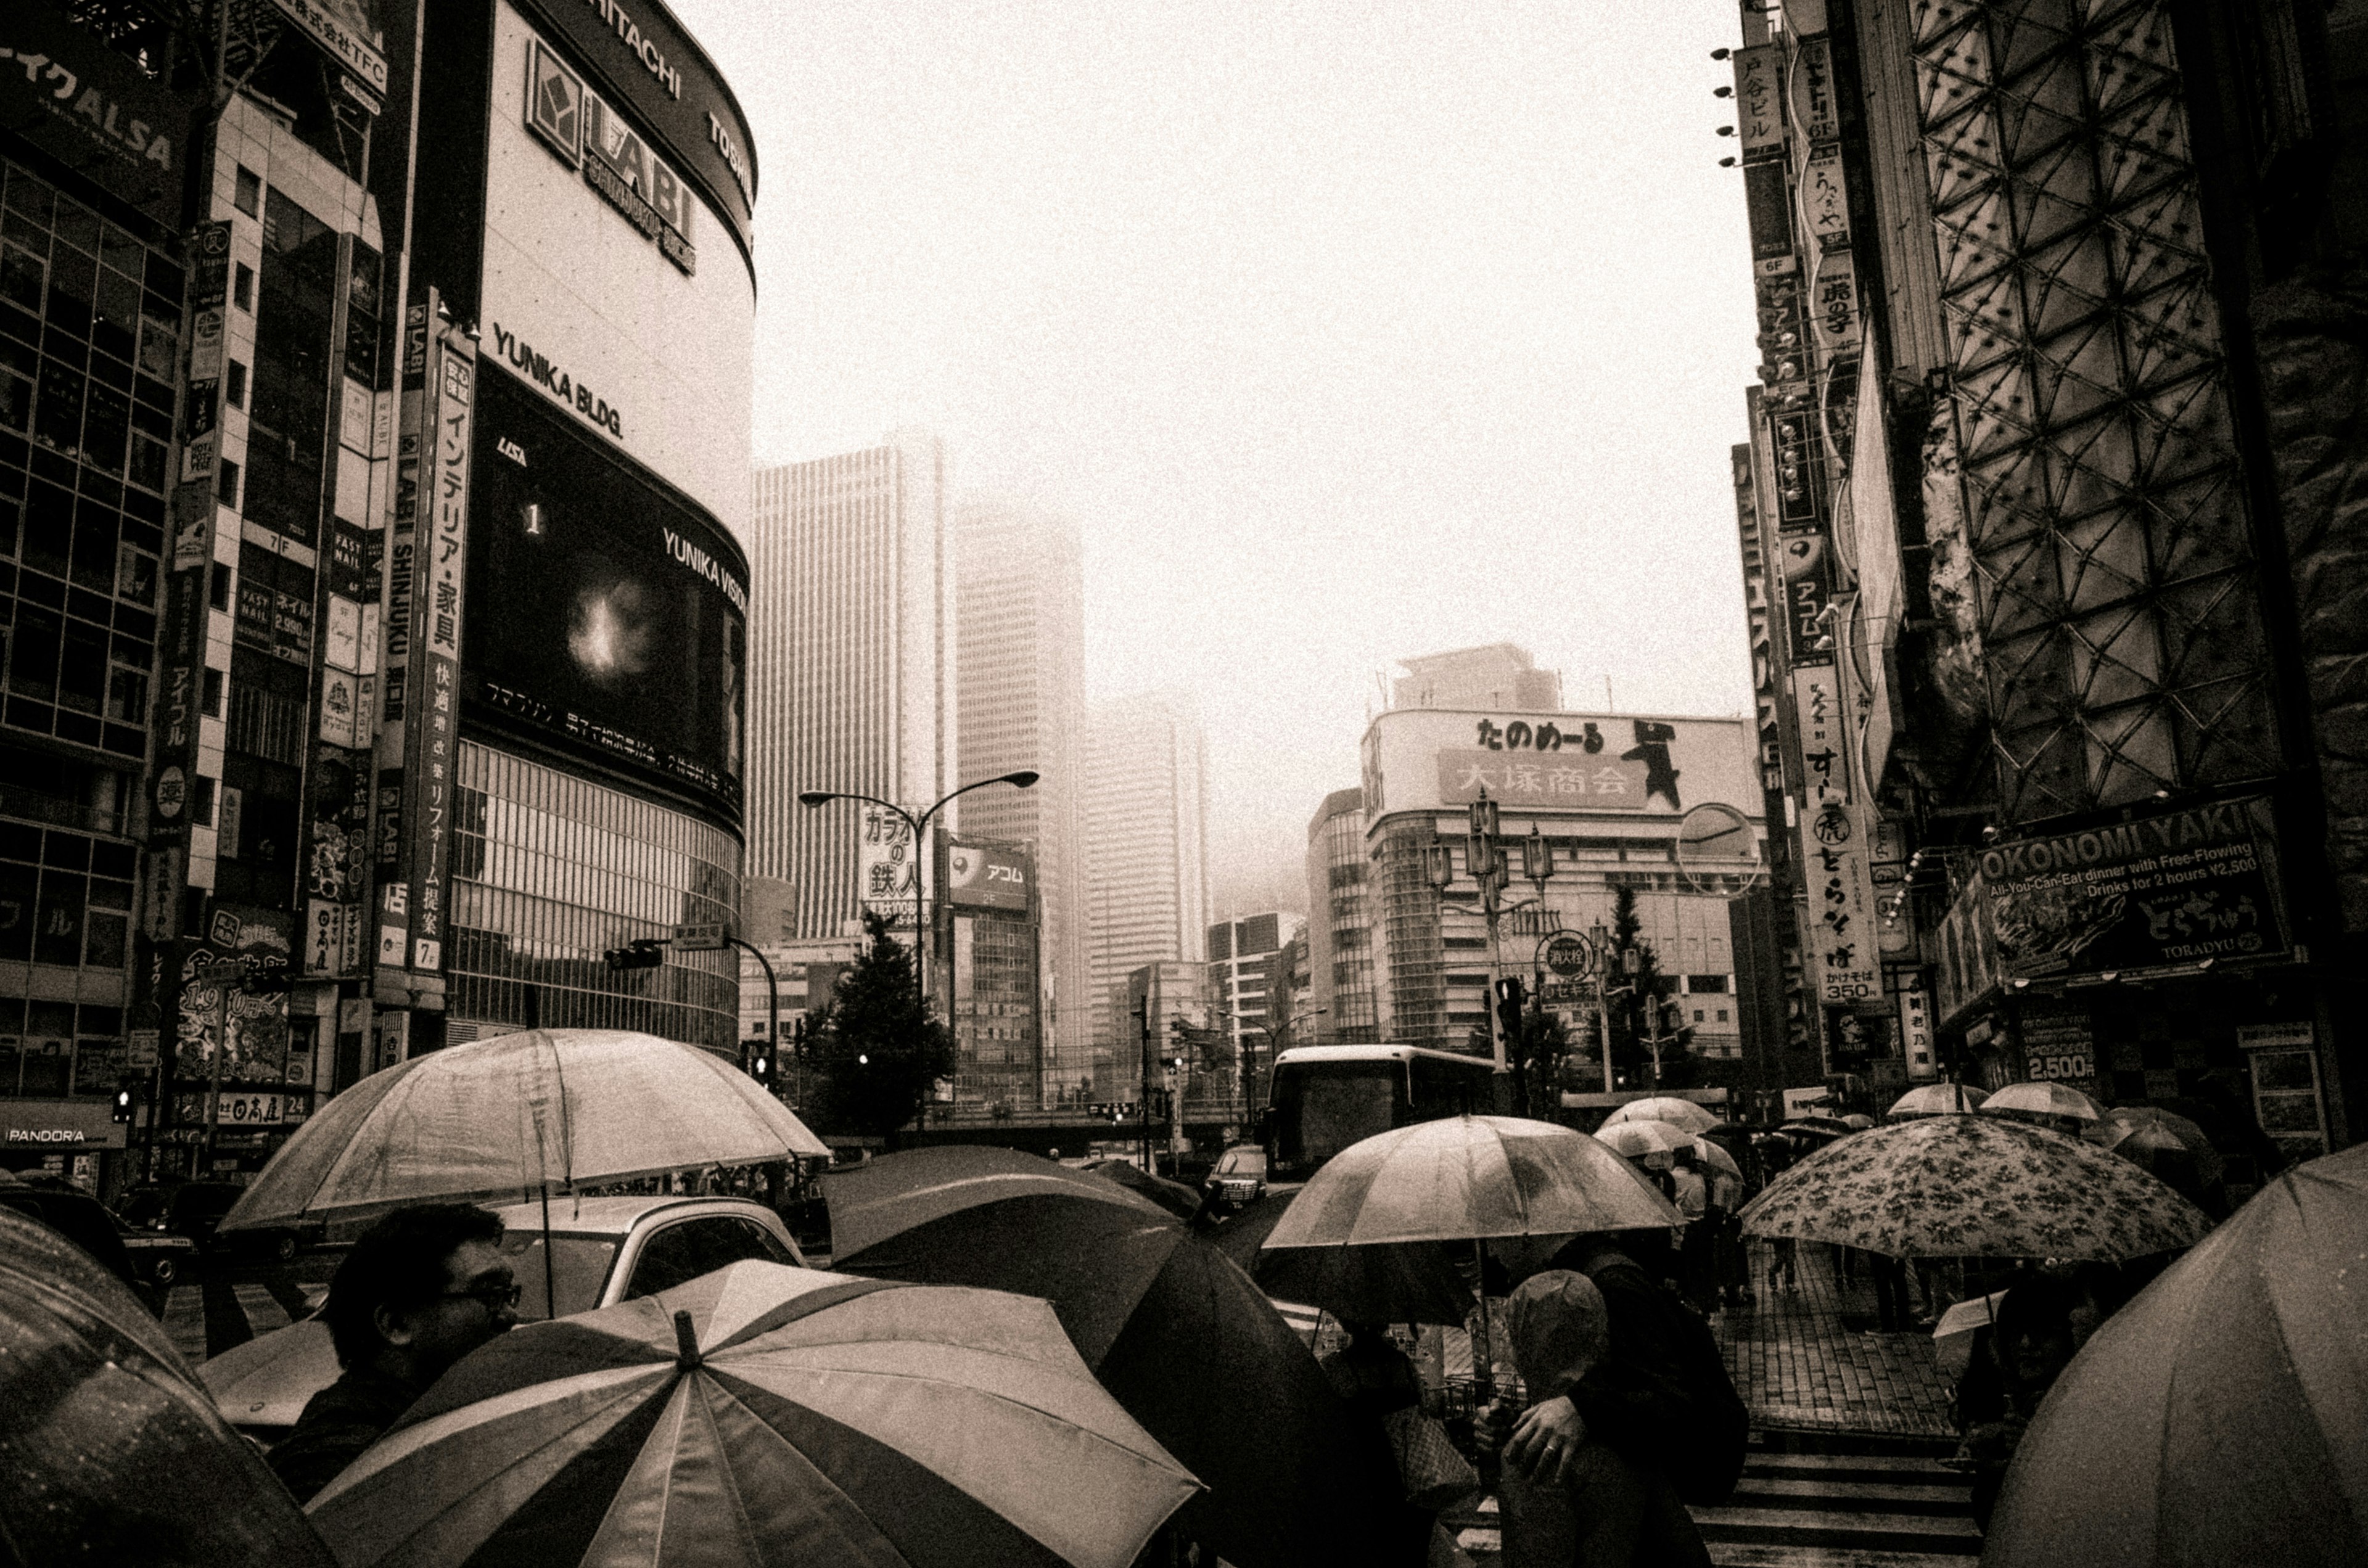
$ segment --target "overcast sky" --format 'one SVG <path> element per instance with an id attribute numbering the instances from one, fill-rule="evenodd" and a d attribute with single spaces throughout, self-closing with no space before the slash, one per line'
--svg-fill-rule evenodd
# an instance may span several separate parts
<path id="1" fill-rule="evenodd" d="M 734 85 L 752 121 L 760 164 L 755 460 L 774 464 L 874 445 L 889 428 L 917 424 L 944 437 L 953 492 L 1026 499 L 1073 516 L 1084 536 L 1088 700 L 1174 682 L 1198 694 L 1209 730 L 1212 872 L 1220 904 L 1294 894 L 1305 824 L 1325 792 L 1357 781 L 1357 740 L 1397 657 L 1510 639 L 1565 672 L 1569 706 L 1600 711 L 1608 676 L 1620 710 L 1734 714 L 1750 701 L 1727 448 L 1744 436 L 1743 389 L 1757 361 L 1741 189 L 1715 128 L 1732 119 L 1710 49 L 1736 41 L 1732 7 L 1702 0 L 1428 0 L 1424 4 L 1081 0 L 1040 4 L 672 0 Z"/>

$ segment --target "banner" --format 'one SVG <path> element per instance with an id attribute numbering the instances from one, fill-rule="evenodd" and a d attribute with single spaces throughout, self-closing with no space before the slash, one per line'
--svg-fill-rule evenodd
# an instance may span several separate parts
<path id="1" fill-rule="evenodd" d="M 911 827 L 903 817 L 880 806 L 865 803 L 859 837 L 858 868 L 860 894 L 863 910 L 884 918 L 892 931 L 913 931 L 920 892 L 918 855 Z"/>
<path id="2" fill-rule="evenodd" d="M 1827 665 L 1795 669 L 1791 676 L 1803 775 L 1797 833 L 1808 898 L 1803 915 L 1804 961 L 1819 1003 L 1828 1005 L 1880 1000 L 1883 996 L 1879 923 L 1869 858 L 1870 845 L 1850 790 L 1847 731 L 1836 669 Z"/>

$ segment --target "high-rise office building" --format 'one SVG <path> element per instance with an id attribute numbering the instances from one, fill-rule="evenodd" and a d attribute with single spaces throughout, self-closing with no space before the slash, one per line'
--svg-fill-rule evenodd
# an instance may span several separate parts
<path id="1" fill-rule="evenodd" d="M 863 838 L 901 828 L 848 801 L 803 809 L 797 795 L 815 789 L 874 796 L 918 812 L 957 786 L 953 599 L 944 517 L 941 445 L 932 435 L 900 431 L 874 449 L 757 471 L 748 544 L 752 565 L 749 674 L 749 865 L 751 873 L 781 878 L 795 889 L 794 934 L 806 938 L 854 933 L 867 900 L 909 932 L 912 869 L 918 866 L 918 846 L 904 845 L 894 886 L 863 887 Z"/>
<path id="2" fill-rule="evenodd" d="M 1531 653 L 1513 644 L 1501 642 L 1398 661 L 1407 673 L 1393 683 L 1391 706 L 1395 709 L 1412 708 L 1557 711 L 1562 706 L 1561 674 L 1537 668 Z"/>
<path id="3" fill-rule="evenodd" d="M 1042 776 L 1030 790 L 987 790 L 963 798 L 965 828 L 986 836 L 1027 843 L 1033 849 L 1042 920 L 1047 1038 L 1041 1093 L 1047 1104 L 1082 1093 L 1091 1070 L 1082 815 L 1083 637 L 1081 564 L 1077 530 L 1066 520 L 1007 504 L 971 500 L 950 509 L 956 566 L 957 732 L 965 781 L 1030 768 Z"/>
<path id="4" fill-rule="evenodd" d="M 1306 871 L 1310 915 L 1307 935 L 1311 1007 L 1320 1016 L 1310 1040 L 1371 1044 L 1379 1040 L 1374 976 L 1371 862 L 1365 840 L 1362 790 L 1352 788 L 1327 794 L 1309 827 Z"/>
<path id="5" fill-rule="evenodd" d="M 1092 711 L 1087 723 L 1084 811 L 1088 892 L 1088 956 L 1094 1018 L 1092 1034 L 1097 1068 L 1106 1062 L 1121 1028 L 1110 996 L 1134 969 L 1158 961 L 1201 962 L 1208 903 L 1203 740 L 1196 709 L 1188 696 L 1166 691 L 1133 697 Z"/>

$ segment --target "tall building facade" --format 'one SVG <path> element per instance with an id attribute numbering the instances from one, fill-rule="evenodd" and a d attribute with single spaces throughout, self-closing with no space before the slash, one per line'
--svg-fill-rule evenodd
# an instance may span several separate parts
<path id="1" fill-rule="evenodd" d="M 1039 1109 L 1042 1089 L 1046 1009 L 1041 880 L 1035 858 L 1025 842 L 937 832 L 932 881 L 935 924 L 930 941 L 932 1007 L 946 1018 L 954 1034 L 956 1055 L 951 1102 L 1003 1116 Z"/>
<path id="2" fill-rule="evenodd" d="M 848 801 L 803 809 L 797 795 L 815 789 L 874 796 L 917 813 L 959 785 L 955 601 L 945 514 L 942 447 L 934 436 L 902 431 L 874 449 L 757 471 L 749 536 L 753 597 L 750 655 L 750 821 L 752 870 L 787 881 L 795 892 L 797 936 L 816 938 L 856 934 L 868 906 L 910 935 L 921 846 L 906 845 L 891 859 L 876 840 L 903 832 L 899 824 Z"/>
<path id="3" fill-rule="evenodd" d="M 1400 660 L 1404 672 L 1392 685 L 1392 707 L 1554 712 L 1562 708 L 1562 681 L 1559 672 L 1536 668 L 1532 654 L 1511 643 L 1498 643 Z"/>
<path id="4" fill-rule="evenodd" d="M 1114 998 L 1131 971 L 1151 962 L 1204 962 L 1208 905 L 1204 745 L 1196 708 L 1186 695 L 1162 692 L 1141 695 L 1090 711 L 1087 723 L 1084 812 L 1088 906 L 1087 928 L 1097 1074 L 1125 1030 Z"/>
<path id="5" fill-rule="evenodd" d="M 756 167 L 745 119 L 698 42 L 656 11 L 633 47 L 586 8 L 530 0 L 442 0 L 351 22 L 243 12 L 226 26 L 147 6 L 28 3 L 8 15 L 15 70 L 0 74 L 0 518 L 7 565 L 0 823 L 0 1161 L 29 1148 L 78 1179 L 248 1174 L 329 1095 L 411 1053 L 531 1022 L 621 1024 L 731 1051 L 737 1013 L 729 962 L 692 954 L 629 982 L 606 972 L 601 949 L 738 902 L 746 568 L 736 540 L 746 502 Z M 119 1085 L 137 1100 L 129 1129 L 104 1115 Z"/>
<path id="6" fill-rule="evenodd" d="M 1364 801 L 1361 789 L 1352 788 L 1327 794 L 1309 825 L 1306 872 L 1309 915 L 1307 939 L 1311 1006 L 1319 1015 L 1311 1026 L 1310 1042 L 1376 1043 L 1379 1040 L 1373 960 L 1375 933 L 1372 870 L 1364 831 Z"/>
<path id="7" fill-rule="evenodd" d="M 1082 809 L 1084 702 L 1081 557 L 1076 528 L 1066 520 L 1004 503 L 973 500 L 955 504 L 951 512 L 956 566 L 957 731 L 965 780 L 1032 768 L 1042 776 L 1030 790 L 987 790 L 963 798 L 966 827 L 988 837 L 1025 843 L 1032 848 L 1042 915 L 1046 1037 L 1040 1096 L 1047 1105 L 1079 1098 L 1091 1076 L 1086 868 Z"/>
<path id="8" fill-rule="evenodd" d="M 2362 473 L 2361 349 L 2341 322 L 2361 288 L 2368 221 L 2367 22 L 2351 6 L 2122 0 L 2064 12 L 2023 0 L 1915 8 L 1791 3 L 1743 11 L 1733 86 L 1764 355 L 1750 402 L 1746 555 L 1760 554 L 1773 617 L 1761 689 L 1772 778 L 1800 825 L 1802 993 L 1829 1083 L 1873 1106 L 1921 1067 L 1985 1083 L 2052 1079 L 2114 1102 L 2167 1101 L 2224 1127 L 2252 1119 L 2296 1157 L 2356 1141 L 2368 1113 L 2363 1034 L 2368 872 L 2355 667 L 2368 647 L 2352 567 L 2363 540 L 2351 494 Z"/>

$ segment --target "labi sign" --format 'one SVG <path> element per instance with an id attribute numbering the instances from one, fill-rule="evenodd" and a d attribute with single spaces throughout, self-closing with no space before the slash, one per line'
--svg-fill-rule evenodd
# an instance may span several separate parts
<path id="1" fill-rule="evenodd" d="M 1988 898 L 2002 969 L 2008 978 L 2037 979 L 2179 968 L 2282 956 L 2287 949 L 2269 801 L 2256 798 L 2192 807 L 2074 833 L 1996 844 L 1981 856 L 1982 884 Z"/>
<path id="2" fill-rule="evenodd" d="M 587 182 L 686 275 L 697 272 L 697 254 L 690 237 L 696 199 L 674 169 L 659 159 L 646 142 L 539 39 L 530 44 L 525 116 L 528 126 L 571 166 L 580 167 Z"/>

